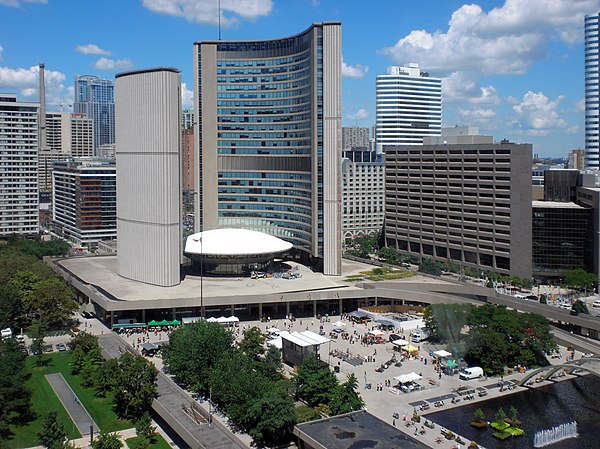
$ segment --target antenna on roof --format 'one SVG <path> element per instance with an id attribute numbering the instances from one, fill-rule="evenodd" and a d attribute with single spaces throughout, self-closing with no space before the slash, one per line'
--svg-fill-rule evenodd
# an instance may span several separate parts
<path id="1" fill-rule="evenodd" d="M 221 38 L 221 0 L 218 0 L 218 39 L 220 42 Z"/>

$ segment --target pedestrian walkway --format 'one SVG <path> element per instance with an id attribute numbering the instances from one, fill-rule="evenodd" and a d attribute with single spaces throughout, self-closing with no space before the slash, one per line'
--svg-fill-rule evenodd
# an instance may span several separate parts
<path id="1" fill-rule="evenodd" d="M 100 430 L 87 411 L 66 381 L 61 373 L 54 373 L 45 375 L 47 380 L 55 392 L 77 428 L 82 435 L 89 435 L 92 431 L 96 435 Z"/>

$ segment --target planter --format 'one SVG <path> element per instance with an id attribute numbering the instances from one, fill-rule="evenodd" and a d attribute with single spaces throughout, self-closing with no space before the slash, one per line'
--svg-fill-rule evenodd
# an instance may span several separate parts
<path id="1" fill-rule="evenodd" d="M 471 424 L 470 425 L 477 428 L 483 428 L 487 426 L 487 422 L 485 421 L 473 421 L 469 423 Z"/>

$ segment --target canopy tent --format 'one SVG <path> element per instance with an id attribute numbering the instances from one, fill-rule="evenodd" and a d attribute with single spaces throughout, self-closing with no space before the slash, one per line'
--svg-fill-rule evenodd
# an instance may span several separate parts
<path id="1" fill-rule="evenodd" d="M 395 339 L 397 340 L 393 340 L 392 343 L 393 345 L 402 347 L 407 345 L 410 343 L 406 340 L 402 339 Z"/>
<path id="2" fill-rule="evenodd" d="M 266 341 L 267 346 L 273 346 L 281 350 L 283 345 L 281 336 L 279 336 L 279 337 L 267 340 Z"/>
<path id="3" fill-rule="evenodd" d="M 274 327 L 272 327 L 265 330 L 270 334 L 277 333 L 281 332 L 280 331 L 280 330 Z"/>
<path id="4" fill-rule="evenodd" d="M 175 326 L 178 325 L 182 324 L 181 323 L 181 321 L 180 321 L 176 319 L 175 319 L 173 320 L 168 324 Z"/>
<path id="5" fill-rule="evenodd" d="M 452 355 L 453 354 L 449 352 L 444 350 L 439 350 L 432 353 L 436 356 L 442 358 L 448 357 Z"/>
<path id="6" fill-rule="evenodd" d="M 206 321 L 209 322 L 213 323 L 218 322 L 218 319 L 213 317 L 208 318 Z"/>
<path id="7" fill-rule="evenodd" d="M 397 376 L 393 378 L 396 380 L 400 383 L 405 384 L 403 383 L 413 382 L 417 380 L 422 379 L 422 376 L 419 375 L 414 372 L 410 372 L 412 373 Z"/>
<path id="8" fill-rule="evenodd" d="M 337 321 L 331 324 L 333 325 L 331 326 L 338 327 L 346 326 L 346 323 L 340 320 Z"/>
<path id="9" fill-rule="evenodd" d="M 418 352 L 418 348 L 410 344 L 409 344 L 401 348 L 404 350 L 410 352 Z"/>
<path id="10" fill-rule="evenodd" d="M 449 368 L 454 368 L 458 367 L 458 364 L 453 360 L 449 360 L 446 362 L 446 366 Z"/>
<path id="11" fill-rule="evenodd" d="M 148 326 L 158 326 L 159 324 L 159 322 L 155 320 L 153 320 L 148 323 Z"/>
<path id="12" fill-rule="evenodd" d="M 380 337 L 384 335 L 384 333 L 382 331 L 378 330 L 372 330 L 368 332 L 370 333 L 369 334 L 376 337 Z"/>
<path id="13" fill-rule="evenodd" d="M 112 325 L 112 329 L 125 329 L 140 328 L 145 327 L 148 325 L 145 323 L 125 323 L 123 324 L 114 324 Z"/>
<path id="14" fill-rule="evenodd" d="M 227 322 L 231 323 L 235 323 L 240 321 L 238 317 L 232 316 L 231 316 L 227 318 Z"/>
<path id="15" fill-rule="evenodd" d="M 364 318 L 370 318 L 369 314 L 366 312 L 357 310 L 357 311 L 350 312 L 348 315 L 349 316 L 361 319 Z"/>
<path id="16" fill-rule="evenodd" d="M 163 321 L 156 322 L 158 323 L 155 325 L 162 326 L 167 326 L 171 324 L 170 321 L 169 321 L 165 319 L 161 320 Z"/>
<path id="17" fill-rule="evenodd" d="M 395 325 L 395 323 L 389 320 L 385 319 L 376 319 L 375 321 L 380 324 L 387 327 L 394 327 Z"/>

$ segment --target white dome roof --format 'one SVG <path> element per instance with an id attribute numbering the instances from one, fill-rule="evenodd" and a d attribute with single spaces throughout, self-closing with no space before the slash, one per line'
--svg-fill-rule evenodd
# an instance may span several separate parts
<path id="1" fill-rule="evenodd" d="M 236 255 L 250 255 L 269 254 L 283 252 L 292 248 L 293 244 L 271 235 L 255 231 L 243 229 L 215 229 L 194 234 L 189 236 L 186 241 L 185 248 L 185 253 L 221 256 Z"/>

